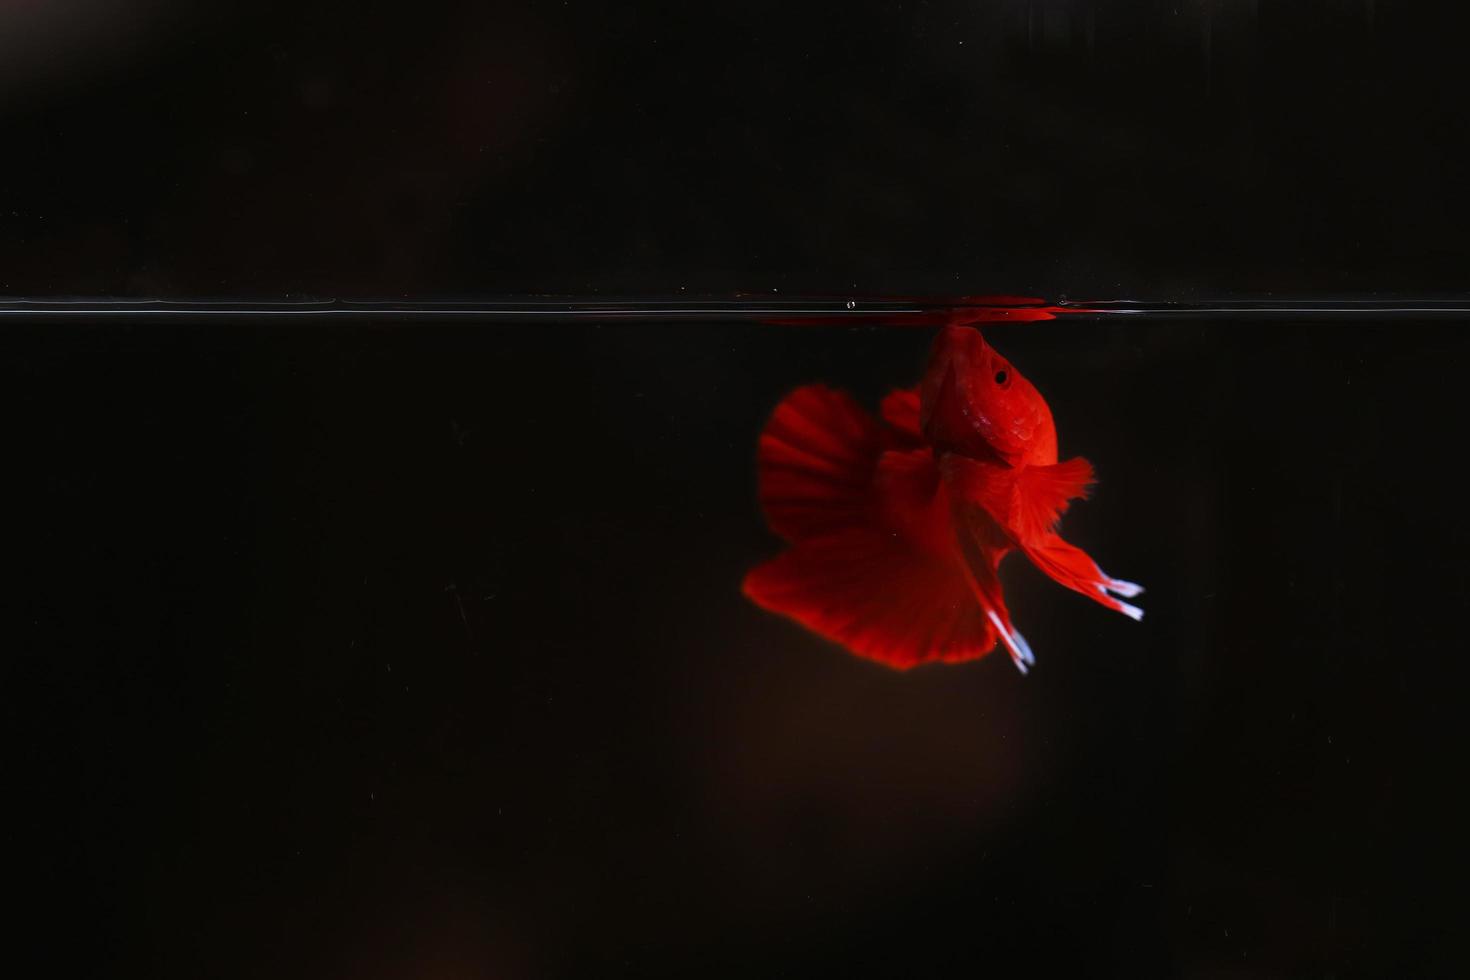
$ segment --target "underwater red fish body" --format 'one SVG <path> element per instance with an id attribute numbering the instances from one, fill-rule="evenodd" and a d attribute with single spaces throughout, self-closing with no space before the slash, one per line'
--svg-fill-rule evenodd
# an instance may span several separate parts
<path id="1" fill-rule="evenodd" d="M 800 388 L 779 403 L 757 443 L 759 497 L 771 529 L 791 544 L 784 553 L 749 572 L 743 590 L 753 601 L 866 658 L 900 669 L 931 662 L 976 660 L 1002 644 L 1023 673 L 1034 660 L 1030 647 L 1011 622 L 996 570 L 1004 556 L 1018 550 L 1055 581 L 1137 619 L 1142 612 L 1119 599 L 1142 591 L 1138 586 L 1106 576 L 1089 557 L 1056 534 L 1056 524 L 1072 499 L 1084 496 L 1092 478 L 1092 466 L 1080 458 L 1058 463 L 1056 435 L 1050 409 L 1037 390 L 985 342 L 977 328 L 950 324 L 939 334 L 921 385 L 889 393 L 876 417 L 843 392 L 817 384 Z"/>

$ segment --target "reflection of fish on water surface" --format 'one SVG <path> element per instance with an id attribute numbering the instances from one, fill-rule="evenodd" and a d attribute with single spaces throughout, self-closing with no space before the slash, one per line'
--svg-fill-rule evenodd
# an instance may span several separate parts
<path id="1" fill-rule="evenodd" d="M 1108 311 L 1077 305 L 1053 305 L 1040 298 L 1002 295 L 990 295 L 950 299 L 912 298 L 908 300 L 921 308 L 909 311 L 881 310 L 859 309 L 856 301 L 847 301 L 847 312 L 840 314 L 767 315 L 762 317 L 763 322 L 777 325 L 852 324 L 867 321 L 891 327 L 976 325 L 984 323 L 1013 323 L 1049 320 L 1068 314 L 1100 314 Z"/>
<path id="2" fill-rule="evenodd" d="M 1001 641 L 1023 673 L 1034 660 L 1029 646 L 1010 621 L 997 571 L 1002 558 L 1016 549 L 1052 579 L 1136 620 L 1143 612 L 1123 600 L 1143 591 L 1137 585 L 1109 577 L 1083 552 L 1055 533 L 1062 512 L 1093 483 L 1092 466 L 1082 457 L 1058 463 L 1056 434 L 1050 410 L 1038 391 L 970 327 L 950 323 L 941 330 L 920 386 L 889 393 L 876 419 L 847 394 L 818 384 L 800 388 L 779 403 L 758 442 L 759 497 L 772 530 L 792 544 L 786 552 L 748 573 L 743 590 L 753 601 L 845 646 L 855 654 L 901 669 L 932 661 L 958 662 L 982 657 Z"/>

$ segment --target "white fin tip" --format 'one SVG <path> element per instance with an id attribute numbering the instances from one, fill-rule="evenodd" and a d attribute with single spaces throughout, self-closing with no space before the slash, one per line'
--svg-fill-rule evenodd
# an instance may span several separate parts
<path id="1" fill-rule="evenodd" d="M 999 634 L 1007 648 L 1016 667 L 1023 675 L 1028 673 L 1029 668 L 1035 661 L 1034 655 L 1024 637 L 1017 631 L 1007 629 L 994 611 L 986 609 L 986 615 Z"/>
<path id="2" fill-rule="evenodd" d="M 1145 590 L 1141 585 L 1123 580 L 1115 579 L 1110 579 L 1106 586 L 1107 590 L 1123 598 L 1130 598 L 1140 594 Z"/>

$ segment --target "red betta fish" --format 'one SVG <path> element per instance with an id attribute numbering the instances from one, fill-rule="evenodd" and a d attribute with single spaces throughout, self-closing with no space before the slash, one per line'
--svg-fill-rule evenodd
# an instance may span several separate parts
<path id="1" fill-rule="evenodd" d="M 1055 531 L 1062 512 L 1093 483 L 1092 466 L 1082 457 L 1059 463 L 1053 417 L 1042 395 L 971 327 L 950 325 L 938 336 L 920 386 L 888 394 L 876 419 L 847 394 L 817 384 L 798 389 L 779 404 L 758 440 L 758 493 L 771 529 L 791 543 L 789 550 L 747 574 L 743 591 L 755 602 L 863 656 L 901 670 L 932 661 L 957 662 L 980 658 L 1002 642 L 1023 674 L 1034 661 L 1031 649 L 1010 621 L 997 572 L 1001 560 L 1015 549 L 1057 582 L 1137 620 L 1143 611 L 1121 600 L 1139 594 L 1141 586 L 1106 576 L 1084 551 L 1064 541 Z"/>

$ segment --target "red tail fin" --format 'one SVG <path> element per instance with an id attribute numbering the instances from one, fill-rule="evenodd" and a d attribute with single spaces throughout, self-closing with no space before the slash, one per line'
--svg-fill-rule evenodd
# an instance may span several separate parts
<path id="1" fill-rule="evenodd" d="M 873 475 L 882 446 L 881 431 L 876 421 L 850 395 L 818 384 L 797 389 L 778 405 L 760 437 L 757 452 L 759 495 L 770 528 L 791 542 L 865 522 L 871 505 Z"/>
<path id="2" fill-rule="evenodd" d="M 846 647 L 854 653 L 900 669 L 931 661 L 964 661 L 982 656 L 994 648 L 995 632 L 952 553 L 936 546 L 932 515 L 947 513 L 933 506 L 939 483 L 932 458 L 925 450 L 884 452 L 885 432 L 849 396 L 820 386 L 799 389 L 779 405 L 760 440 L 758 454 L 761 501 L 773 530 L 794 543 L 788 552 L 750 572 L 743 589 L 754 602 Z"/>

